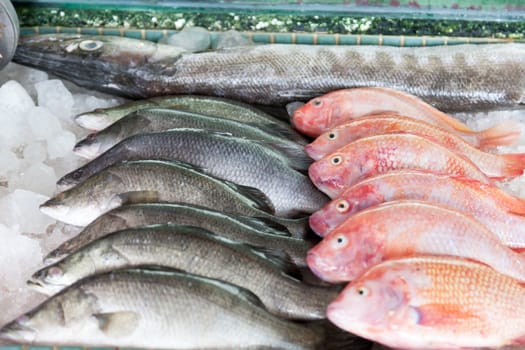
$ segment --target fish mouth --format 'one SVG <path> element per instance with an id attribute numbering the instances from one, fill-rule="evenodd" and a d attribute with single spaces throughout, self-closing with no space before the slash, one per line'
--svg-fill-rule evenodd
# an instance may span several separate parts
<path id="1" fill-rule="evenodd" d="M 96 134 L 92 134 L 80 141 L 74 146 L 73 151 L 76 154 L 82 157 L 90 160 L 95 158 L 100 152 L 100 142 L 96 138 Z"/>
<path id="2" fill-rule="evenodd" d="M 75 117 L 75 122 L 80 126 L 85 129 L 95 132 L 99 131 L 111 124 L 105 121 L 105 117 L 107 116 L 104 112 L 95 110 L 90 112 L 80 114 Z"/>
<path id="3" fill-rule="evenodd" d="M 315 213 L 314 213 L 310 216 L 309 221 L 310 228 L 315 232 L 315 233 L 321 237 L 323 237 L 327 235 L 331 229 L 329 224 L 325 220 L 323 215 Z"/>
<path id="4" fill-rule="evenodd" d="M 63 221 L 62 219 L 68 216 L 70 208 L 62 202 L 63 193 L 59 193 L 56 197 L 52 198 L 40 205 L 39 209 L 43 213 L 55 219 Z"/>
<path id="5" fill-rule="evenodd" d="M 0 341 L 5 341 L 19 343 L 33 343 L 37 336 L 37 332 L 30 327 L 23 325 L 21 319 L 26 318 L 23 315 L 22 317 L 12 322 L 0 329 Z"/>

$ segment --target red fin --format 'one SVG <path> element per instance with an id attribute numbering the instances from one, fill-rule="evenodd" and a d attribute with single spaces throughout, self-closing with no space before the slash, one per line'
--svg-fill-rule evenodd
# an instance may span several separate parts
<path id="1" fill-rule="evenodd" d="M 478 148 L 481 149 L 493 148 L 497 146 L 513 144 L 520 136 L 521 132 L 520 133 L 519 123 L 511 120 L 507 120 L 488 129 L 484 130 L 477 133 L 477 138 L 479 143 Z"/>
<path id="2" fill-rule="evenodd" d="M 501 175 L 508 177 L 513 177 L 522 175 L 525 168 L 525 153 L 518 153 L 516 154 L 501 154 L 497 156 L 503 158 L 504 162 L 503 170 L 501 168 Z"/>
<path id="3" fill-rule="evenodd" d="M 463 320 L 465 319 L 478 318 L 475 314 L 460 309 L 459 305 L 449 304 L 426 304 L 418 307 L 414 307 L 414 310 L 418 312 L 419 317 L 418 324 L 429 327 L 440 326 L 453 326 L 457 325 L 459 319 Z"/>
<path id="4" fill-rule="evenodd" d="M 525 254 L 525 247 L 513 248 L 515 247 L 511 248 L 514 252 L 524 255 L 522 254 Z"/>

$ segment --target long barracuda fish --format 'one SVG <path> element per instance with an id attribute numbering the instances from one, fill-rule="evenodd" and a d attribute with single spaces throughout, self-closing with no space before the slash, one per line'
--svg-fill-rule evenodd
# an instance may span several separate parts
<path id="1" fill-rule="evenodd" d="M 192 54 L 178 48 L 146 41 L 119 37 L 64 34 L 49 34 L 21 38 L 14 58 L 15 62 L 46 70 L 82 86 L 134 98 L 143 98 L 169 94 L 195 94 L 221 96 L 257 104 L 282 104 L 292 101 L 309 99 L 335 89 L 368 86 L 378 86 L 399 89 L 418 96 L 441 110 L 455 111 L 515 106 L 524 102 L 525 72 L 525 44 L 499 44 L 444 46 L 417 48 L 358 46 L 265 45 L 235 48 Z"/>

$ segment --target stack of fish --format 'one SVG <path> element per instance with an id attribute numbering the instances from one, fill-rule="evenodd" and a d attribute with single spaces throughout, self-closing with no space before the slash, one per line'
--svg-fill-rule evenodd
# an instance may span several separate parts
<path id="1" fill-rule="evenodd" d="M 321 284 L 308 272 L 305 257 L 313 242 L 304 238 L 308 228 L 307 214 L 319 209 L 328 200 L 303 173 L 311 162 L 304 152 L 305 140 L 286 123 L 248 106 L 223 99 L 191 96 L 177 96 L 138 102 L 77 117 L 80 125 L 93 129 L 103 129 L 80 141 L 75 149 L 78 154 L 95 159 L 58 181 L 63 191 L 40 206 L 43 212 L 65 223 L 87 227 L 47 256 L 46 267 L 35 273 L 29 284 L 52 297 L 40 306 L 0 330 L 0 338 L 11 341 L 38 344 L 159 348 L 247 348 L 328 349 L 369 347 L 370 343 L 338 329 L 325 320 L 326 307 L 337 295 L 341 288 Z"/>
<path id="2" fill-rule="evenodd" d="M 520 176 L 525 168 L 525 154 L 495 154 L 483 150 L 514 142 L 520 134 L 510 121 L 476 133 L 465 125 L 416 98 L 397 91 L 381 88 L 359 88 L 336 91 L 312 100 L 294 112 L 293 123 L 297 129 L 318 139 L 306 146 L 307 153 L 316 161 L 309 168 L 309 176 L 317 187 L 333 200 L 310 217 L 311 228 L 325 239 L 308 252 L 307 262 L 312 271 L 323 280 L 335 283 L 351 281 L 327 309 L 327 317 L 342 329 L 395 348 L 452 348 L 499 347 L 523 342 L 525 327 L 522 323 L 525 299 L 525 256 L 517 252 L 525 247 L 525 200 L 511 196 L 495 185 L 494 181 Z M 510 327 L 504 326 L 511 318 L 517 322 Z"/>

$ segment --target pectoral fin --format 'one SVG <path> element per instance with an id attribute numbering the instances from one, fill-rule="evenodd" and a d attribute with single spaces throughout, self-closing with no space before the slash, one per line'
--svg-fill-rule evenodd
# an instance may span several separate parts
<path id="1" fill-rule="evenodd" d="M 106 313 L 94 314 L 93 317 L 97 320 L 99 329 L 103 332 L 108 336 L 113 337 L 122 337 L 130 334 L 137 328 L 140 316 L 133 312 L 121 311 L 123 312 Z"/>

